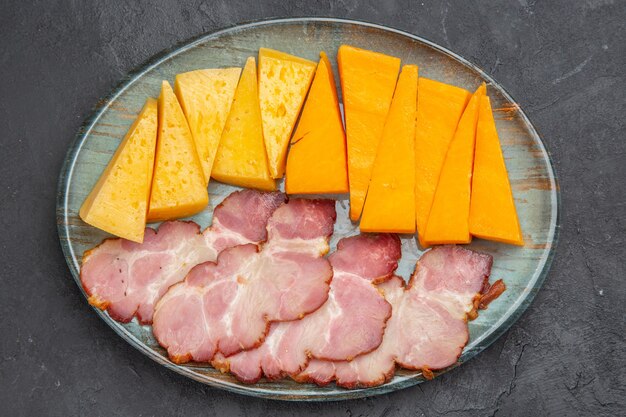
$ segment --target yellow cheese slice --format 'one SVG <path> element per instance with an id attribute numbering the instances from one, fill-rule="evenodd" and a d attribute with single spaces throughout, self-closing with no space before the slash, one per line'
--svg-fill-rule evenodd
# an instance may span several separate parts
<path id="1" fill-rule="evenodd" d="M 295 132 L 292 138 L 287 160 L 285 185 L 286 193 L 293 194 L 342 193 L 348 192 L 348 180 L 345 136 L 335 83 L 330 62 L 325 53 L 321 51 L 320 58 L 314 79 Z"/>
<path id="2" fill-rule="evenodd" d="M 148 222 L 165 220 L 190 216 L 202 210 L 208 203 L 208 196 L 205 179 L 192 135 L 181 107 L 168 81 L 163 81 L 159 102 L 159 115 L 157 148 L 152 187 L 148 216 Z"/>
<path id="3" fill-rule="evenodd" d="M 439 244 L 462 243 L 469 243 L 471 239 L 469 228 L 469 218 L 472 174 L 477 123 L 481 99 L 485 94 L 485 88 L 484 82 L 472 96 L 459 122 L 457 129 L 448 149 L 436 189 L 426 228 L 425 241 L 426 245 Z"/>
<path id="4" fill-rule="evenodd" d="M 281 178 L 284 173 L 287 149 L 293 128 L 296 122 L 316 69 L 316 63 L 278 51 L 260 47 L 259 54 L 259 72 L 258 77 L 260 106 L 265 144 L 270 173 L 273 178 Z"/>
<path id="5" fill-rule="evenodd" d="M 141 112 L 132 125 L 123 139 L 105 170 L 81 207 L 79 213 L 80 217 L 87 223 L 114 235 L 139 243 L 143 241 L 154 160 L 157 135 L 157 103 L 156 99 L 148 98 Z"/>
<path id="6" fill-rule="evenodd" d="M 421 77 L 418 82 L 418 105 L 416 126 L 415 153 L 416 170 L 415 175 L 416 221 L 419 240 L 422 247 L 426 246 L 424 238 L 427 222 L 440 174 L 448 148 L 457 128 L 459 121 L 472 94 L 465 89 Z"/>
<path id="7" fill-rule="evenodd" d="M 258 93 L 257 76 L 255 59 L 251 56 L 247 61 L 242 73 L 220 142 L 212 171 L 212 177 L 218 181 L 239 186 L 271 191 L 276 189 L 276 185 L 269 172 L 264 142 Z"/>
<path id="8" fill-rule="evenodd" d="M 400 74 L 379 145 L 364 206 L 360 224 L 360 231 L 365 232 L 413 233 L 416 227 L 415 214 L 415 154 L 414 147 L 416 123 L 418 79 L 418 67 L 414 65 L 405 65 Z"/>
<path id="9" fill-rule="evenodd" d="M 474 236 L 486 239 L 517 245 L 524 245 L 523 238 L 507 171 L 491 107 L 489 97 L 483 96 L 481 101 L 477 127 L 469 221 L 470 233 Z"/>
<path id="10" fill-rule="evenodd" d="M 188 122 L 202 166 L 205 179 L 208 184 L 216 152 L 232 102 L 242 68 L 226 68 L 224 69 L 204 69 L 183 73 L 176 76 L 174 89 Z"/>
<path id="11" fill-rule="evenodd" d="M 378 146 L 394 91 L 400 67 L 400 59 L 390 56 L 345 45 L 341 45 L 338 52 L 338 63 L 343 96 L 346 128 L 350 197 L 350 218 L 356 222 L 360 217 L 370 179 L 372 169 Z"/>

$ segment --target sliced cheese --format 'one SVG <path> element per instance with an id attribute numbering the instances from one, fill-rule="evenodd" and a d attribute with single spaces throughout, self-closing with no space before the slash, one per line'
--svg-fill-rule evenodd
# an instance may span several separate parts
<path id="1" fill-rule="evenodd" d="M 513 196 L 499 139 L 496 128 L 489 97 L 485 96 L 481 99 L 477 128 L 469 222 L 470 233 L 474 236 L 516 245 L 524 245 L 523 238 Z"/>
<path id="2" fill-rule="evenodd" d="M 176 76 L 174 90 L 187 119 L 202 166 L 205 179 L 208 184 L 215 156 L 241 72 L 241 68 L 227 68 L 223 69 L 204 69 L 183 73 Z"/>
<path id="3" fill-rule="evenodd" d="M 276 185 L 269 172 L 265 149 L 258 93 L 256 65 L 254 57 L 250 57 L 247 61 L 241 76 L 219 145 L 212 171 L 212 177 L 218 181 L 239 186 L 267 190 L 276 190 Z"/>
<path id="4" fill-rule="evenodd" d="M 477 122 L 481 98 L 485 95 L 485 86 L 483 83 L 472 96 L 462 116 L 445 158 L 428 220 L 425 237 L 426 245 L 457 243 L 468 243 L 472 240 L 469 231 L 469 217 L 472 173 Z"/>
<path id="5" fill-rule="evenodd" d="M 382 54 L 345 45 L 341 45 L 338 52 L 338 63 L 342 89 L 346 127 L 350 198 L 350 218 L 354 221 L 359 219 L 363 206 L 377 149 L 391 102 L 400 66 L 400 59 Z"/>
<path id="6" fill-rule="evenodd" d="M 158 107 L 159 118 L 157 148 L 152 187 L 148 216 L 148 222 L 159 221 L 190 216 L 202 210 L 208 203 L 208 194 L 201 164 L 196 149 L 193 137 L 182 109 L 168 81 L 163 81 Z"/>
<path id="7" fill-rule="evenodd" d="M 415 152 L 416 169 L 415 174 L 415 200 L 417 228 L 420 245 L 426 246 L 424 238 L 427 222 L 441 170 L 448 148 L 457 128 L 461 116 L 471 96 L 470 92 L 465 89 L 420 77 L 418 84 L 418 103 L 416 127 Z"/>
<path id="8" fill-rule="evenodd" d="M 336 193 L 348 193 L 348 180 L 345 135 L 339 106 L 337 93 L 331 65 L 325 53 L 321 51 L 320 58 L 312 85 L 295 132 L 292 138 L 287 160 L 285 188 L 288 194 Z"/>
<path id="9" fill-rule="evenodd" d="M 283 176 L 285 168 L 286 155 L 290 137 L 315 72 L 316 63 L 281 52 L 265 48 L 259 48 L 259 72 L 258 76 L 259 96 L 264 138 L 270 173 L 273 178 L 279 178 Z"/>
<path id="10" fill-rule="evenodd" d="M 143 241 L 154 160 L 157 135 L 157 103 L 155 99 L 149 98 L 138 116 L 123 139 L 105 170 L 81 207 L 79 213 L 80 217 L 87 223 L 114 235 L 139 243 Z"/>
<path id="11" fill-rule="evenodd" d="M 414 148 L 416 121 L 418 81 L 418 67 L 414 65 L 405 65 L 399 77 L 378 149 L 360 223 L 360 231 L 368 232 L 413 233 L 416 227 L 415 216 L 415 153 Z"/>

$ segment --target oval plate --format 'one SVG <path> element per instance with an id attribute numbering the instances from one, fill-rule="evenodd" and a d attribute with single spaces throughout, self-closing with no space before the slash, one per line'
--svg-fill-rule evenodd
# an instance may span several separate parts
<path id="1" fill-rule="evenodd" d="M 487 347 L 512 325 L 531 302 L 546 276 L 553 256 L 558 231 L 559 191 L 550 158 L 539 136 L 524 113 L 503 88 L 481 70 L 457 55 L 428 41 L 404 32 L 368 23 L 324 18 L 304 18 L 266 21 L 242 25 L 204 36 L 183 46 L 166 52 L 127 77 L 118 89 L 99 103 L 92 117 L 86 121 L 67 154 L 59 179 L 57 218 L 60 241 L 71 273 L 81 289 L 79 270 L 83 252 L 101 242 L 108 235 L 80 221 L 78 210 L 148 96 L 157 97 L 162 79 L 172 81 L 176 73 L 204 68 L 242 66 L 248 56 L 256 55 L 259 47 L 269 47 L 317 61 L 321 50 L 326 51 L 333 62 L 340 44 L 348 44 L 400 57 L 404 63 L 419 64 L 420 75 L 462 87 L 472 91 L 483 81 L 487 82 L 526 244 L 522 248 L 475 239 L 469 247 L 494 255 L 493 279 L 504 278 L 508 290 L 474 321 L 470 322 L 470 341 L 458 363 L 463 363 Z M 341 389 L 332 384 L 326 387 L 295 383 L 289 380 L 246 385 L 203 364 L 172 364 L 153 338 L 150 326 L 140 326 L 135 321 L 122 325 L 100 310 L 95 310 L 106 323 L 132 345 L 149 357 L 168 368 L 209 385 L 248 395 L 285 400 L 337 400 L 377 395 L 417 384 L 424 380 L 419 372 L 399 371 L 391 381 L 379 387 L 355 390 Z M 209 187 L 211 202 L 207 210 L 191 218 L 204 227 L 209 226 L 213 208 L 235 188 L 212 182 Z M 412 236 L 402 238 L 403 256 L 398 272 L 407 280 L 421 252 Z M 358 228 L 347 219 L 347 198 L 338 198 L 338 221 L 331 243 L 332 248 L 340 238 L 358 233 Z"/>

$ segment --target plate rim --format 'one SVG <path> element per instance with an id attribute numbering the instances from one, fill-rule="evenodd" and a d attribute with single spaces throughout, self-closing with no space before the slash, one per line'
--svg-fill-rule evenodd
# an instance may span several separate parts
<path id="1" fill-rule="evenodd" d="M 475 354 L 465 349 L 457 362 L 440 373 L 448 372 L 482 352 L 509 330 L 528 309 L 543 285 L 551 269 L 560 237 L 561 207 L 560 183 L 552 156 L 537 129 L 510 93 L 487 72 L 462 56 L 421 36 L 389 26 L 355 19 L 304 16 L 300 17 L 260 19 L 232 25 L 181 41 L 155 54 L 128 72 L 111 90 L 107 95 L 97 101 L 86 117 L 69 145 L 61 168 L 57 185 L 56 211 L 57 229 L 60 244 L 71 274 L 84 297 L 88 298 L 80 282 L 80 268 L 78 258 L 69 244 L 68 211 L 69 186 L 72 178 L 77 156 L 94 126 L 115 100 L 146 73 L 175 56 L 221 35 L 258 27 L 286 24 L 335 23 L 367 27 L 407 37 L 430 47 L 471 69 L 495 88 L 508 100 L 516 105 L 517 112 L 534 137 L 547 164 L 551 190 L 551 228 L 547 238 L 552 241 L 549 250 L 543 252 L 541 261 L 543 265 L 540 271 L 535 273 L 532 281 L 537 290 L 531 292 L 517 303 L 511 305 L 508 311 L 513 311 L 494 324 L 495 330 L 481 339 L 481 350 Z M 240 394 L 269 399 L 292 401 L 335 401 L 362 398 L 388 393 L 413 386 L 425 381 L 418 372 L 392 384 L 388 383 L 375 387 L 349 390 L 340 388 L 332 393 L 312 390 L 307 394 L 276 390 L 266 390 L 256 385 L 249 386 L 238 383 L 208 380 L 191 369 L 177 365 L 157 354 L 104 312 L 90 305 L 103 321 L 129 344 L 156 362 L 175 372 L 207 385 Z"/>

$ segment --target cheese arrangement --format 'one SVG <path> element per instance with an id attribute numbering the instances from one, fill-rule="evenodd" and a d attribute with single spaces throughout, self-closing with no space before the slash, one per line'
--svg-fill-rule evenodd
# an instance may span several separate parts
<path id="1" fill-rule="evenodd" d="M 276 50 L 260 48 L 258 66 L 254 57 L 247 58 L 244 68 L 200 69 L 176 75 L 174 89 L 164 80 L 158 102 L 149 100 L 81 209 L 83 220 L 110 233 L 141 242 L 145 223 L 192 216 L 207 207 L 209 179 L 237 186 L 272 192 L 282 185 L 278 181 L 286 174 L 284 188 L 288 194 L 349 194 L 349 218 L 364 232 L 415 233 L 421 246 L 470 243 L 472 236 L 523 246 L 523 238 L 490 103 L 484 83 L 472 94 L 462 88 L 418 76 L 417 65 L 404 65 L 395 57 L 342 44 L 338 51 L 337 60 L 345 116 L 342 121 L 341 105 L 331 63 L 323 51 L 317 63 Z"/>
<path id="2" fill-rule="evenodd" d="M 132 241 L 142 243 L 143 239 L 152 180 L 152 174 L 157 136 L 157 101 L 152 98 L 148 98 L 144 106 L 118 147 L 111 160 L 78 212 L 82 220 L 91 225 L 110 233 Z"/>

